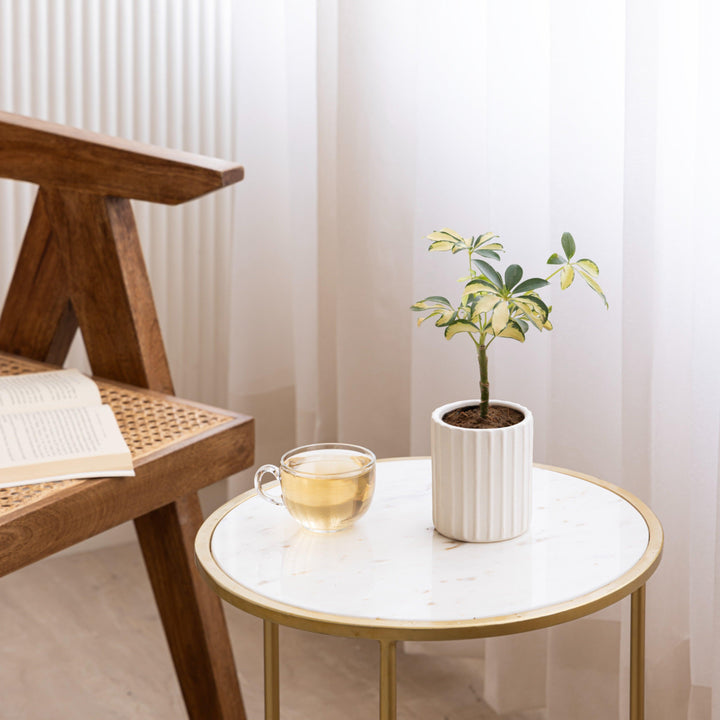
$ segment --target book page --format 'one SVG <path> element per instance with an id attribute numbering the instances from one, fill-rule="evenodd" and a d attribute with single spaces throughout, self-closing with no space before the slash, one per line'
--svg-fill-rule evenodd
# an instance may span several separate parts
<path id="1" fill-rule="evenodd" d="M 55 479 L 66 476 L 103 476 L 113 474 L 133 475 L 131 456 L 110 407 L 105 405 L 87 407 L 65 408 L 47 411 L 10 414 L 0 414 L 0 487 L 22 482 L 37 482 L 41 479 Z"/>
<path id="2" fill-rule="evenodd" d="M 89 405 L 101 405 L 101 400 L 99 391 L 94 381 L 75 369 L 61 370 L 0 377 L 0 413 L 15 412 L 30 410 Z"/>

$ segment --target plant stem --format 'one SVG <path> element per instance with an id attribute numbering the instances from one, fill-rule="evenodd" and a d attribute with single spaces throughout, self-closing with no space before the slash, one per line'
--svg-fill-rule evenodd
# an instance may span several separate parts
<path id="1" fill-rule="evenodd" d="M 480 406 L 481 410 L 481 417 L 486 418 L 488 414 L 489 404 L 489 390 L 488 367 L 488 361 L 485 342 L 481 342 L 478 346 L 478 360 L 480 372 L 480 384 L 481 402 Z"/>
<path id="2" fill-rule="evenodd" d="M 564 266 L 562 266 L 556 270 L 548 276 L 545 280 L 548 281 L 553 277 L 559 272 L 563 269 Z"/>

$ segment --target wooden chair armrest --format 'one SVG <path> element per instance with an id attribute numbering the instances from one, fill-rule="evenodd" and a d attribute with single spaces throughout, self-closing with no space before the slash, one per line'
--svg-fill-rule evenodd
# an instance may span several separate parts
<path id="1" fill-rule="evenodd" d="M 7 113 L 0 111 L 0 177 L 30 182 L 41 186 L 68 189 L 96 195 L 113 196 L 176 205 L 242 180 L 244 171 L 241 165 L 181 151 L 167 149 Z"/>

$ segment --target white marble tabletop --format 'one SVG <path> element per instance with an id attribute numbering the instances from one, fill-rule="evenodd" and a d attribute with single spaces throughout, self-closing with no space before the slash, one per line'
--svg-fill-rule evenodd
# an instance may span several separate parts
<path id="1" fill-rule="evenodd" d="M 350 528 L 333 534 L 315 534 L 300 527 L 283 508 L 272 505 L 251 494 L 221 518 L 212 534 L 210 549 L 217 566 L 236 583 L 261 597 L 303 610 L 362 619 L 414 622 L 457 621 L 499 617 L 549 607 L 581 597 L 618 579 L 639 561 L 649 544 L 648 526 L 640 512 L 624 498 L 609 489 L 568 474 L 535 467 L 533 481 L 533 517 L 530 530 L 519 538 L 497 543 L 460 543 L 439 535 L 432 527 L 430 460 L 425 457 L 378 462 L 375 494 L 369 511 Z"/>

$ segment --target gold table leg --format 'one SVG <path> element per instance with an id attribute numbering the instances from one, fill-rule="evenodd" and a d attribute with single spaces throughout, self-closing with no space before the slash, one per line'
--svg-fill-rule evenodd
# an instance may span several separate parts
<path id="1" fill-rule="evenodd" d="M 644 720 L 644 682 L 645 660 L 645 584 L 632 593 L 631 600 L 631 645 L 630 668 L 630 720 Z"/>
<path id="2" fill-rule="evenodd" d="M 265 720 L 279 720 L 280 716 L 279 707 L 279 650 L 278 625 L 265 619 L 263 623 L 264 643 L 264 678 L 265 700 Z"/>
<path id="3" fill-rule="evenodd" d="M 396 720 L 397 716 L 396 685 L 396 641 L 380 640 L 380 720 Z"/>

